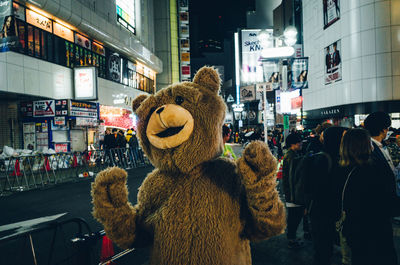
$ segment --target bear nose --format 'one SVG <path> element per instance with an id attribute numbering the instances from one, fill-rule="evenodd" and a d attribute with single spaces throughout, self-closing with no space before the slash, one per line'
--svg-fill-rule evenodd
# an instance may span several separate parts
<path id="1" fill-rule="evenodd" d="M 164 107 L 161 107 L 155 111 L 157 112 L 155 113 L 160 114 L 164 109 Z"/>

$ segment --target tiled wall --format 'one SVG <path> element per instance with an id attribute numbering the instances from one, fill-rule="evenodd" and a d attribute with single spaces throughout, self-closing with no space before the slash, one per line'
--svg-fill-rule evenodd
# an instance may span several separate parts
<path id="1" fill-rule="evenodd" d="M 0 91 L 30 95 L 48 98 L 61 99 L 72 98 L 73 94 L 73 72 L 71 69 L 28 56 L 12 52 L 0 53 Z M 110 81 L 98 77 L 98 83 L 99 103 L 106 105 L 111 105 L 128 108 L 124 103 L 118 104 L 114 104 L 114 99 L 120 99 L 126 96 L 133 98 L 144 92 Z"/>
<path id="2" fill-rule="evenodd" d="M 304 90 L 304 110 L 309 110 L 339 105 L 366 102 L 390 100 L 400 100 L 400 0 L 375 1 L 371 0 L 340 0 L 341 18 L 323 31 L 323 13 L 322 0 L 303 0 L 304 54 L 309 57 L 309 89 Z M 341 40 L 342 80 L 325 86 L 324 77 L 324 67 L 325 59 L 324 48 L 340 39 Z"/>

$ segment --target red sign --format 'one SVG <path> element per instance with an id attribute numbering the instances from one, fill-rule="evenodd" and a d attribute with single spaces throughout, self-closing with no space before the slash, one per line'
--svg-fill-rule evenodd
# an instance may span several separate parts
<path id="1" fill-rule="evenodd" d="M 65 143 L 61 144 L 57 144 L 56 142 L 55 147 L 55 152 L 68 152 L 68 144 Z"/>
<path id="2" fill-rule="evenodd" d="M 297 96 L 299 97 L 292 98 L 291 101 L 291 108 L 294 109 L 298 109 L 302 107 L 303 97 L 301 96 Z"/>
<path id="3" fill-rule="evenodd" d="M 182 75 L 189 75 L 190 77 L 190 66 L 182 66 Z"/>

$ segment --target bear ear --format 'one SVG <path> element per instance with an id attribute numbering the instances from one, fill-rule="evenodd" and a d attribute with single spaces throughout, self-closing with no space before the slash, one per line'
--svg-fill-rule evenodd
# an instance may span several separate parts
<path id="1" fill-rule="evenodd" d="M 143 101 L 148 98 L 148 96 L 143 94 L 138 96 L 132 101 L 132 108 L 133 112 L 137 112 L 136 111 L 140 106 Z"/>
<path id="2" fill-rule="evenodd" d="M 204 66 L 197 72 L 193 80 L 193 82 L 197 84 L 208 88 L 213 91 L 213 92 L 218 93 L 220 86 L 221 80 L 218 72 L 212 67 L 208 67 Z"/>

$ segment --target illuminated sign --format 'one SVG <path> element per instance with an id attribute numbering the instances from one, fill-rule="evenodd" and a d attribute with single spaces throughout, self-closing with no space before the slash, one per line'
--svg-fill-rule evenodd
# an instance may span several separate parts
<path id="1" fill-rule="evenodd" d="M 134 34 L 136 34 L 135 26 L 135 5 L 136 1 L 134 0 L 116 0 L 116 5 L 117 21 L 126 28 Z"/>
<path id="2" fill-rule="evenodd" d="M 91 41 L 87 38 L 77 33 L 75 35 L 75 44 L 81 45 L 80 46 L 90 50 L 92 49 Z"/>
<path id="3" fill-rule="evenodd" d="M 50 117 L 55 116 L 55 101 L 53 100 L 45 100 L 43 101 L 34 101 L 33 104 L 33 116 L 36 117 Z"/>
<path id="4" fill-rule="evenodd" d="M 97 79 L 96 68 L 94 67 L 77 67 L 79 68 L 74 68 L 74 89 L 75 99 L 90 100 L 97 100 Z"/>
<path id="5" fill-rule="evenodd" d="M 31 10 L 26 9 L 26 21 L 31 24 L 44 30 L 52 33 L 53 31 L 52 21 L 49 19 Z"/>
<path id="6" fill-rule="evenodd" d="M 103 46 L 94 42 L 92 42 L 92 51 L 94 51 L 94 52 L 99 54 L 105 56 L 105 50 Z"/>
<path id="7" fill-rule="evenodd" d="M 62 25 L 58 23 L 54 22 L 53 25 L 53 30 L 54 34 L 71 42 L 74 42 L 74 38 L 73 31 Z"/>
<path id="8" fill-rule="evenodd" d="M 97 118 L 98 116 L 98 110 L 97 103 L 81 101 L 70 100 L 69 109 L 69 116 L 80 117 Z"/>
<path id="9" fill-rule="evenodd" d="M 259 29 L 255 30 L 241 30 L 241 56 L 242 60 L 241 75 L 241 83 L 247 84 L 251 83 L 260 82 L 264 81 L 262 62 L 261 64 L 260 60 L 263 50 L 267 48 L 272 48 L 273 44 L 271 41 L 263 45 L 258 38 L 258 33 L 262 30 Z M 266 30 L 271 38 L 272 36 L 273 30 Z"/>

